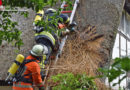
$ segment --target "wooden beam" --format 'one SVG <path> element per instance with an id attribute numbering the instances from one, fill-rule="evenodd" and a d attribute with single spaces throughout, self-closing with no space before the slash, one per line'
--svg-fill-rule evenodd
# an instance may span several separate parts
<path id="1" fill-rule="evenodd" d="M 117 32 L 126 39 L 130 42 L 130 38 L 128 37 L 120 31 L 118 30 Z"/>

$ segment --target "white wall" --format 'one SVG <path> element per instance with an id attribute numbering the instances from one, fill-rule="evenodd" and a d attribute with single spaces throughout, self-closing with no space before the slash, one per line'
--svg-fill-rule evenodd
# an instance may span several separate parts
<path id="1" fill-rule="evenodd" d="M 130 20 L 127 18 L 126 13 L 123 13 L 121 20 L 121 22 L 119 26 L 119 31 L 120 31 L 124 34 L 129 38 L 130 38 Z M 121 52 L 121 57 L 124 56 L 128 55 L 129 57 L 130 55 L 130 43 L 128 40 L 127 43 L 127 52 L 128 52 L 126 55 L 126 40 L 122 35 L 120 38 Z M 119 52 L 119 34 L 117 34 L 114 46 L 113 51 L 112 58 L 115 59 L 116 57 L 120 57 Z M 126 83 L 126 79 L 121 82 L 121 87 L 126 87 L 127 86 Z M 112 87 L 112 84 L 118 82 L 118 80 L 119 76 L 118 78 L 114 80 L 111 84 Z M 118 84 L 117 86 L 113 87 L 114 90 L 118 90 L 118 86 L 119 88 Z M 108 86 L 108 81 L 106 78 L 106 83 Z M 124 76 L 123 74 L 120 78 Z"/>

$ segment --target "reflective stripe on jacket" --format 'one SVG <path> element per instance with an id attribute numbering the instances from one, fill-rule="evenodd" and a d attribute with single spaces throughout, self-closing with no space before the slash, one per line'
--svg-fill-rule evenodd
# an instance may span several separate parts
<path id="1" fill-rule="evenodd" d="M 33 90 L 32 84 L 31 86 L 29 83 L 19 82 L 17 83 L 13 83 L 13 90 Z"/>

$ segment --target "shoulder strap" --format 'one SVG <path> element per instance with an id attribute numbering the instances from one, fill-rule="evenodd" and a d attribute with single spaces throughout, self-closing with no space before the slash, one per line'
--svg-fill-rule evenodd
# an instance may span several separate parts
<path id="1" fill-rule="evenodd" d="M 37 60 L 29 59 L 25 59 L 23 63 L 21 65 L 18 71 L 15 75 L 16 82 L 20 81 L 28 83 L 32 83 L 31 78 L 24 78 L 24 76 L 29 76 L 33 74 L 29 74 L 21 75 L 24 73 L 25 69 L 25 64 L 32 62 L 35 62 Z"/>
<path id="2" fill-rule="evenodd" d="M 31 59 L 24 59 L 23 63 L 20 65 L 20 69 L 24 67 L 25 65 L 26 64 L 31 62 L 35 62 L 35 60 Z"/>
<path id="3" fill-rule="evenodd" d="M 35 62 L 37 60 L 29 59 L 25 59 L 24 62 L 26 64 L 31 62 Z"/>

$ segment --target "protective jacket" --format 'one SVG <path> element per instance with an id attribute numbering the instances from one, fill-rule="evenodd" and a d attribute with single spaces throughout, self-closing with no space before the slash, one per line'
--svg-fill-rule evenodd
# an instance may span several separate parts
<path id="1" fill-rule="evenodd" d="M 17 82 L 14 82 L 13 85 L 13 90 L 33 90 L 33 85 L 37 85 L 36 86 L 38 85 L 39 87 L 42 82 L 42 79 L 40 73 L 40 67 L 38 63 L 40 61 L 38 60 L 34 57 L 30 55 L 25 59 L 28 60 L 35 60 L 26 64 L 25 65 L 26 68 L 24 73 L 23 74 L 24 78 L 23 76 L 23 79 Z"/>
<path id="2" fill-rule="evenodd" d="M 57 43 L 59 37 L 57 37 L 61 35 L 61 31 L 59 30 L 54 31 L 56 30 L 49 30 L 47 31 L 42 29 L 44 28 L 39 28 L 38 30 L 35 30 L 39 32 L 36 32 L 35 37 L 36 35 L 35 39 L 37 43 L 39 43 L 43 44 L 50 47 L 49 48 L 51 47 L 52 51 L 53 50 Z M 65 28 L 67 26 L 64 24 L 68 24 L 70 20 L 67 14 L 61 14 L 55 17 L 58 18 L 62 18 L 63 20 L 64 21 L 59 20 L 58 23 L 58 28 L 61 29 Z M 37 26 L 37 22 L 42 20 L 43 19 L 44 20 L 46 16 L 49 16 L 48 19 L 48 21 L 51 21 L 50 15 L 51 16 L 54 16 L 54 13 L 50 13 L 46 15 L 44 15 L 43 10 L 39 10 L 41 11 L 37 12 L 36 16 L 34 21 L 36 26 Z M 50 25 L 50 27 L 53 26 L 55 27 L 55 25 Z"/>
<path id="3" fill-rule="evenodd" d="M 46 19 L 44 20 L 48 19 L 48 21 L 51 21 L 52 20 L 51 16 L 54 16 L 54 13 L 45 14 L 44 16 L 44 12 L 43 10 L 39 10 L 36 15 L 34 22 L 35 28 L 34 30 L 36 31 L 35 38 L 36 43 L 45 45 L 46 47 L 47 45 L 48 50 L 48 54 L 46 56 L 46 60 L 44 61 L 48 61 L 48 59 L 51 55 L 53 50 L 54 51 L 57 51 L 59 47 L 60 43 L 60 36 L 62 36 L 62 32 L 61 30 L 57 30 L 58 29 L 62 29 L 66 28 L 66 24 L 68 24 L 70 20 L 68 15 L 66 14 L 61 14 L 55 17 L 58 18 L 62 18 L 62 20 L 59 20 L 58 23 L 58 28 L 56 28 L 56 26 L 51 24 L 48 26 L 53 27 L 55 27 L 52 29 L 57 29 L 55 30 L 44 30 L 46 29 L 39 26 L 37 26 L 38 21 L 39 21 Z"/>

